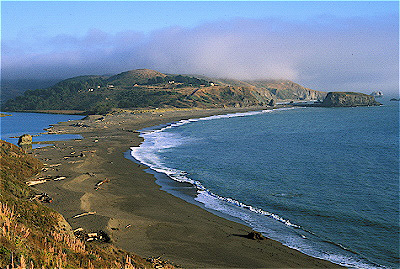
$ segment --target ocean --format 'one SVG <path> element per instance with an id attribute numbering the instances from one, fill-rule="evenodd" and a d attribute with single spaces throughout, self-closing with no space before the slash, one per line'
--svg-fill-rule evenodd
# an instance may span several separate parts
<path id="1" fill-rule="evenodd" d="M 34 135 L 33 142 L 56 141 L 70 139 L 78 139 L 82 137 L 80 135 L 62 134 L 42 134 L 46 131 L 43 129 L 51 127 L 50 125 L 60 122 L 66 122 L 70 120 L 78 120 L 83 118 L 83 116 L 77 115 L 50 114 L 38 113 L 9 112 L 8 112 L 2 112 L 5 114 L 11 114 L 11 116 L 0 117 L 0 139 L 17 145 L 18 138 L 11 138 L 14 137 L 18 137 L 24 134 Z M 47 146 L 50 144 L 32 144 L 33 148 Z"/>
<path id="2" fill-rule="evenodd" d="M 281 109 L 242 113 L 186 120 L 142 130 L 141 135 L 145 140 L 140 146 L 130 148 L 132 156 L 155 171 L 165 174 L 171 179 L 190 183 L 197 187 L 195 202 L 212 211 L 242 223 L 285 245 L 309 255 L 352 268 L 399 268 L 399 103 L 380 99 L 385 104 L 379 107 L 321 108 L 316 107 Z"/>

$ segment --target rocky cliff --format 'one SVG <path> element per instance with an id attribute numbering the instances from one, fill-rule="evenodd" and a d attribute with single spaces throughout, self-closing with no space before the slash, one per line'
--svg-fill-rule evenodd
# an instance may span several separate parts
<path id="1" fill-rule="evenodd" d="M 378 102 L 377 102 L 373 96 L 361 93 L 349 92 L 329 92 L 325 98 L 320 106 L 327 107 L 342 107 L 365 106 L 373 106 L 382 105 Z"/>

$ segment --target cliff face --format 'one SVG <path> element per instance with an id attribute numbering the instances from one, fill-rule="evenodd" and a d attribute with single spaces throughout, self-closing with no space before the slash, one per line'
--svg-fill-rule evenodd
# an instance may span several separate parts
<path id="1" fill-rule="evenodd" d="M 373 96 L 361 93 L 349 92 L 329 92 L 326 97 L 323 101 L 321 105 L 321 106 L 328 107 L 342 107 L 363 106 L 375 106 L 382 105 L 378 102 L 377 102 Z"/>
<path id="2" fill-rule="evenodd" d="M 281 101 L 292 100 L 323 100 L 327 93 L 310 89 L 288 80 L 265 80 L 263 81 L 248 81 L 248 83 L 256 87 L 257 91 L 260 92 L 266 91 L 270 94 L 273 99 Z"/>
<path id="3" fill-rule="evenodd" d="M 219 79 L 217 80 L 209 78 L 211 80 L 217 81 L 220 85 L 230 85 L 235 87 L 239 87 L 251 89 L 254 96 L 260 96 L 261 99 L 266 99 L 270 100 L 273 99 L 276 101 L 288 101 L 292 100 L 296 101 L 307 100 L 323 100 L 327 93 L 310 89 L 302 86 L 289 80 L 274 80 L 276 79 L 263 80 L 243 81 L 228 79 Z"/>

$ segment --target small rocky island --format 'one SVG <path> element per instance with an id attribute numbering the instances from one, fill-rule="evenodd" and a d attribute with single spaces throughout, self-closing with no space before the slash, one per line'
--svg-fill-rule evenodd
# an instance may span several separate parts
<path id="1" fill-rule="evenodd" d="M 329 92 L 325 98 L 322 103 L 318 104 L 318 106 L 327 107 L 343 107 L 366 106 L 378 106 L 382 104 L 376 101 L 374 96 L 369 95 L 361 93 L 351 92 Z"/>

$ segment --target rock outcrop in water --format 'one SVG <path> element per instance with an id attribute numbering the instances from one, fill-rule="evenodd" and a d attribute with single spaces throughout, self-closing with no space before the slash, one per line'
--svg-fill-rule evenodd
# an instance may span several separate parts
<path id="1" fill-rule="evenodd" d="M 375 106 L 382 105 L 378 102 L 377 102 L 373 96 L 361 93 L 351 92 L 329 92 L 323 101 L 319 106 L 328 107 L 343 107 L 366 106 Z"/>
<path id="2" fill-rule="evenodd" d="M 18 141 L 18 145 L 24 145 L 31 144 L 32 142 L 32 136 L 28 134 L 23 134 L 25 135 L 20 136 Z"/>

